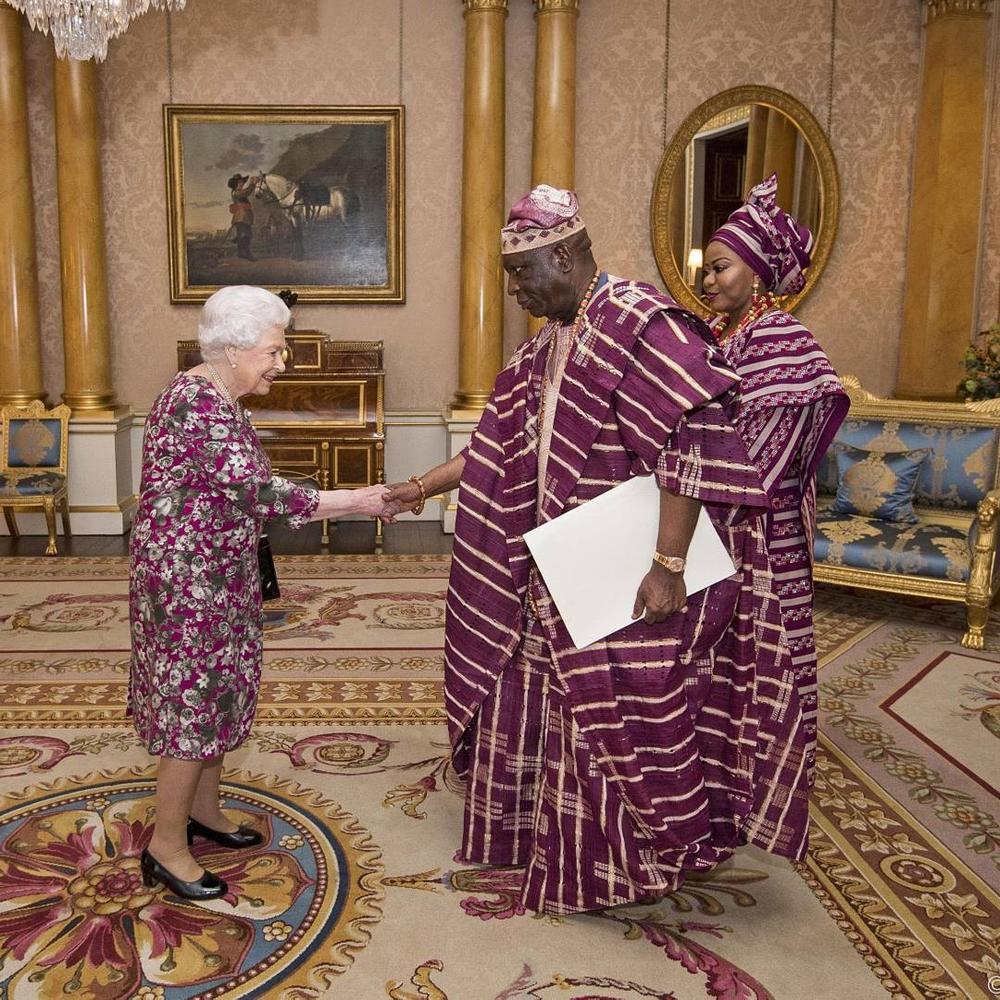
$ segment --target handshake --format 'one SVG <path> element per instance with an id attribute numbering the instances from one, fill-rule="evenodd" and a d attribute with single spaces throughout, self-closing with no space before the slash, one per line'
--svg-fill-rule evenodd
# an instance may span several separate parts
<path id="1" fill-rule="evenodd" d="M 465 464 L 464 452 L 426 472 L 422 477 L 413 476 L 407 481 L 386 486 L 378 485 L 350 491 L 333 491 L 349 495 L 354 508 L 351 512 L 379 518 L 385 524 L 393 523 L 397 515 L 403 512 L 421 513 L 428 498 L 452 491 L 459 488 Z"/>
<path id="2" fill-rule="evenodd" d="M 425 492 L 417 482 L 404 482 L 387 486 L 381 484 L 350 490 L 321 491 L 319 503 L 311 519 L 329 518 L 334 519 L 347 515 L 365 515 L 378 518 L 385 524 L 394 523 L 396 515 L 405 511 L 421 512 L 426 498 Z"/>
<path id="3" fill-rule="evenodd" d="M 385 524 L 394 523 L 396 515 L 403 512 L 410 512 L 421 513 L 427 498 L 423 488 L 416 482 L 409 481 L 385 486 L 384 509 L 377 515 Z"/>

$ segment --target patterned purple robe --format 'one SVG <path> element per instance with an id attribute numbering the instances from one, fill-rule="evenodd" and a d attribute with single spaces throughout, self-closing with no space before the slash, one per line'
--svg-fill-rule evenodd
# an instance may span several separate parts
<path id="1" fill-rule="evenodd" d="M 155 402 L 146 421 L 140 500 L 130 539 L 130 617 L 132 644 L 128 705 L 138 736 L 151 754 L 191 760 L 206 760 L 237 747 L 248 735 L 255 711 L 261 671 L 263 628 L 257 546 L 261 521 L 282 518 L 296 527 L 306 522 L 318 504 L 318 493 L 272 476 L 270 464 L 242 405 L 235 412 L 206 378 L 179 373 Z"/>
<path id="2" fill-rule="evenodd" d="M 817 657 L 813 627 L 813 533 L 815 521 L 815 479 L 818 466 L 849 410 L 849 400 L 834 370 L 815 338 L 794 316 L 775 309 L 721 344 L 725 358 L 741 377 L 740 404 L 736 425 L 772 504 L 766 523 L 767 544 L 787 639 L 792 656 L 808 739 L 808 760 L 811 773 L 815 756 L 817 704 Z"/>
<path id="3" fill-rule="evenodd" d="M 466 453 L 447 603 L 445 692 L 456 771 L 467 779 L 463 854 L 477 863 L 527 866 L 522 903 L 537 912 L 566 913 L 619 904 L 675 888 L 686 870 L 712 867 L 745 841 L 797 859 L 805 850 L 807 807 L 801 713 L 767 558 L 762 523 L 768 500 L 734 426 L 737 380 L 716 351 L 705 325 L 651 288 L 612 278 L 595 294 L 568 360 L 558 396 L 541 515 L 547 521 L 633 476 L 655 472 L 661 487 L 702 500 L 729 546 L 741 573 L 688 599 L 689 610 L 651 627 L 641 619 L 607 639 L 577 651 L 532 564 L 522 536 L 536 524 L 539 397 L 551 325 L 521 347 L 498 378 L 490 401 Z M 529 586 L 539 618 L 530 611 Z"/>

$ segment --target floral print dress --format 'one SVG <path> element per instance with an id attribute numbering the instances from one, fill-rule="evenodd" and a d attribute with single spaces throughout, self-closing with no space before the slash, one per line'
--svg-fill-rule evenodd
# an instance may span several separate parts
<path id="1" fill-rule="evenodd" d="M 153 405 L 145 429 L 140 500 L 130 539 L 130 619 L 132 648 L 128 705 L 137 733 L 151 754 L 202 761 L 237 747 L 247 737 L 255 711 L 261 671 L 263 623 L 257 555 L 258 528 L 263 521 L 281 518 L 295 528 L 305 523 L 318 505 L 318 493 L 274 476 L 245 410 L 238 404 L 234 410 L 206 377 L 178 374 Z"/>

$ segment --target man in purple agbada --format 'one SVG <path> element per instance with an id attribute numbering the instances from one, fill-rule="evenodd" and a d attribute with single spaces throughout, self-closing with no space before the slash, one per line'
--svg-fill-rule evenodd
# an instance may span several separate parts
<path id="1" fill-rule="evenodd" d="M 768 559 L 763 524 L 769 501 L 735 426 L 738 382 L 702 321 L 650 286 L 608 275 L 597 268 L 575 194 L 542 185 L 516 204 L 500 237 L 509 294 L 547 325 L 518 349 L 500 374 L 469 447 L 454 459 L 391 490 L 396 509 L 418 508 L 426 497 L 461 485 L 446 617 L 445 692 L 455 768 L 467 783 L 462 854 L 476 864 L 526 866 L 522 903 L 535 911 L 558 915 L 632 902 L 676 889 L 686 871 L 710 869 L 746 842 L 797 860 L 807 847 L 807 775 L 799 700 Z M 661 497 L 657 544 L 637 593 L 632 625 L 583 649 L 576 649 L 522 539 L 526 532 L 637 475 L 655 474 Z M 701 593 L 686 595 L 681 571 L 700 507 L 705 506 L 741 572 Z"/>

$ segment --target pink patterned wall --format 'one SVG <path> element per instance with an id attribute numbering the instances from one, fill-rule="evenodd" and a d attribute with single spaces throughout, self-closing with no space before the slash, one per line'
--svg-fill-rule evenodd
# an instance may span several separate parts
<path id="1" fill-rule="evenodd" d="M 857 371 L 874 390 L 891 391 L 895 378 L 920 51 L 919 5 L 913 0 L 839 0 L 831 136 L 842 183 L 841 227 L 828 270 L 801 311 L 842 371 Z M 400 306 L 298 306 L 298 327 L 323 329 L 336 338 L 386 340 L 388 408 L 440 408 L 452 398 L 457 379 L 463 44 L 460 0 L 403 0 L 406 161 L 407 304 Z M 181 103 L 386 104 L 398 101 L 399 0 L 270 0 L 194 0 L 172 19 L 174 100 Z M 112 315 L 114 379 L 119 399 L 146 408 L 173 372 L 175 340 L 194 335 L 197 308 L 169 305 L 161 107 L 168 99 L 166 15 L 146 14 L 115 43 L 102 70 L 105 213 Z M 610 271 L 660 283 L 650 247 L 649 196 L 663 147 L 664 0 L 582 0 L 579 24 L 577 186 L 600 259 Z M 667 135 L 703 100 L 729 86 L 753 82 L 781 88 L 805 103 L 825 127 L 828 117 L 830 0 L 672 0 Z M 62 390 L 57 218 L 52 130 L 50 42 L 29 32 L 26 47 L 31 82 L 33 173 L 42 296 L 46 385 L 53 398 Z M 530 0 L 511 0 L 507 32 L 507 187 L 512 200 L 529 185 L 534 26 Z M 994 126 L 986 265 L 981 284 L 982 310 L 992 317 L 1000 290 L 1000 129 Z M 504 343 L 508 351 L 524 336 L 524 317 L 510 304 Z"/>
<path id="2" fill-rule="evenodd" d="M 984 225 L 979 258 L 980 266 L 978 329 L 985 329 L 993 323 L 1000 322 L 1000 11 L 994 6 L 992 47 L 994 63 L 993 73 L 992 116 L 984 178 Z"/>

